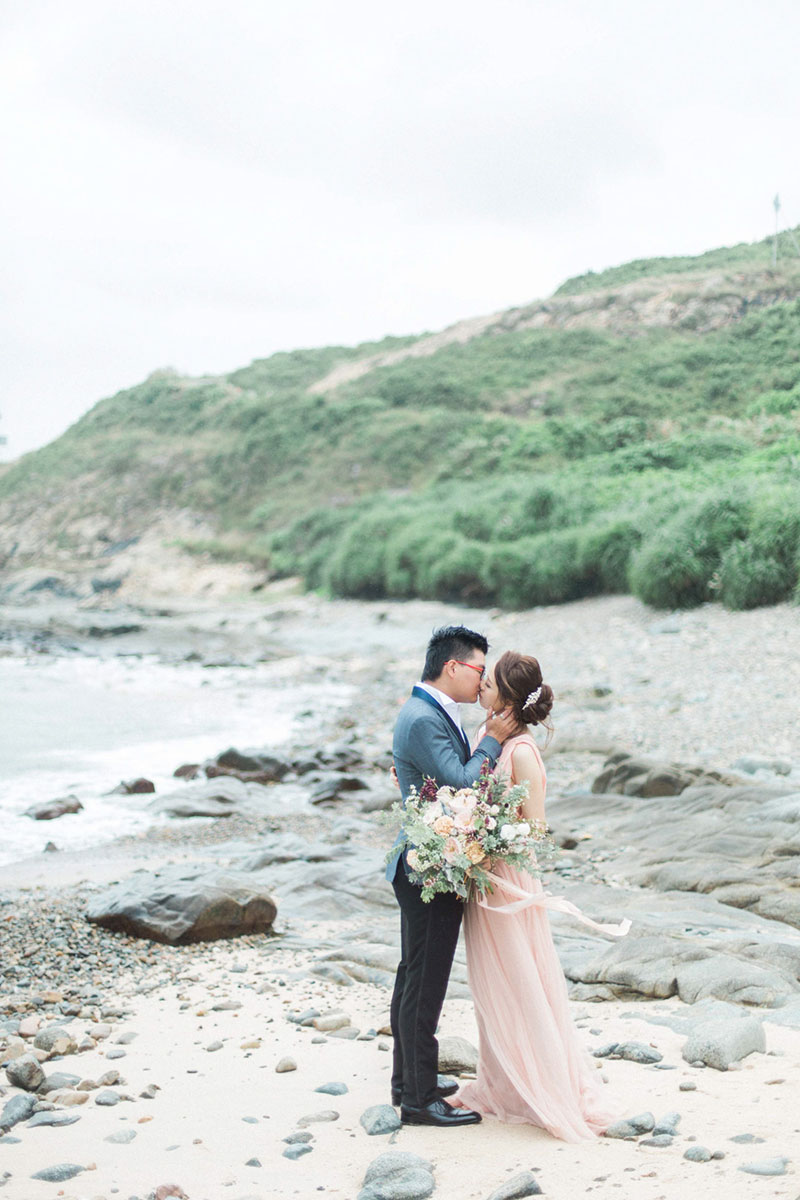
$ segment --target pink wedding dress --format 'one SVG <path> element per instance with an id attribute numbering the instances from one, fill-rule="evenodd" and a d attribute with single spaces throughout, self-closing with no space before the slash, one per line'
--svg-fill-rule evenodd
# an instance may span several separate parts
<path id="1" fill-rule="evenodd" d="M 545 895 L 540 881 L 500 861 L 491 871 L 498 881 L 484 903 L 470 902 L 465 905 L 464 922 L 468 975 L 479 1027 L 479 1060 L 476 1081 L 464 1084 L 452 1101 L 508 1123 L 538 1125 L 565 1142 L 593 1140 L 618 1116 L 607 1102 L 593 1062 L 586 1051 L 571 1018 L 567 988 L 550 929 L 547 906 L 583 917 L 570 903 Z M 533 738 L 527 733 L 506 741 L 495 771 L 510 776 L 513 749 L 524 741 L 533 746 L 546 783 L 545 769 Z M 627 921 L 617 927 L 593 926 L 618 935 L 626 931 Z M 491 911 L 508 905 L 510 912 Z"/>

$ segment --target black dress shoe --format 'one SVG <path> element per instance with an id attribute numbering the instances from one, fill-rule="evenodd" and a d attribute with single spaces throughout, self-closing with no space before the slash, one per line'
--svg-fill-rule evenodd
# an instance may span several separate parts
<path id="1" fill-rule="evenodd" d="M 459 1089 L 460 1085 L 459 1082 L 442 1086 L 437 1086 L 435 1093 L 435 1098 L 442 1098 L 454 1095 Z M 399 1107 L 402 1102 L 402 1095 L 400 1091 L 393 1089 L 391 1095 L 391 1102 L 394 1107 Z"/>
<path id="2" fill-rule="evenodd" d="M 442 1127 L 454 1127 L 473 1124 L 482 1122 L 481 1114 L 469 1109 L 451 1107 L 442 1098 L 437 1098 L 424 1107 L 414 1107 L 402 1106 L 400 1112 L 402 1123 L 407 1124 L 428 1125 Z"/>

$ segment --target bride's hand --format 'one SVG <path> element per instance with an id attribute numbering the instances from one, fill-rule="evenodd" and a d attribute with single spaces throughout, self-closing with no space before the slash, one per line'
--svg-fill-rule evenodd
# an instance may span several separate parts
<path id="1" fill-rule="evenodd" d="M 514 733 L 517 728 L 517 721 L 510 709 L 506 709 L 500 713 L 492 715 L 486 723 L 485 734 L 493 737 L 502 744 L 506 740 Z"/>

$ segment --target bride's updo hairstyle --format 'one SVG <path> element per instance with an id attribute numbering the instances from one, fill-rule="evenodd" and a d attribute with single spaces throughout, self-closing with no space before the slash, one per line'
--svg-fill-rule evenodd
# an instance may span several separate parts
<path id="1" fill-rule="evenodd" d="M 536 658 L 513 651 L 506 651 L 496 662 L 494 668 L 494 680 L 501 696 L 521 725 L 543 725 L 550 733 L 553 729 L 548 720 L 553 705 L 554 695 L 550 686 L 544 683 L 540 666 Z"/>

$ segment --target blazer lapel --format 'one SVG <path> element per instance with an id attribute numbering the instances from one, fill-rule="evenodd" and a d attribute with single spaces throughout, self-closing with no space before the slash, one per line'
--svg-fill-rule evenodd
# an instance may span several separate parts
<path id="1" fill-rule="evenodd" d="M 465 749 L 468 761 L 470 755 L 470 747 L 469 742 L 465 734 L 459 728 L 447 712 L 436 700 L 430 693 L 421 688 L 414 686 L 412 689 L 412 695 L 423 700 L 435 709 L 442 714 L 457 737 L 461 746 Z"/>

